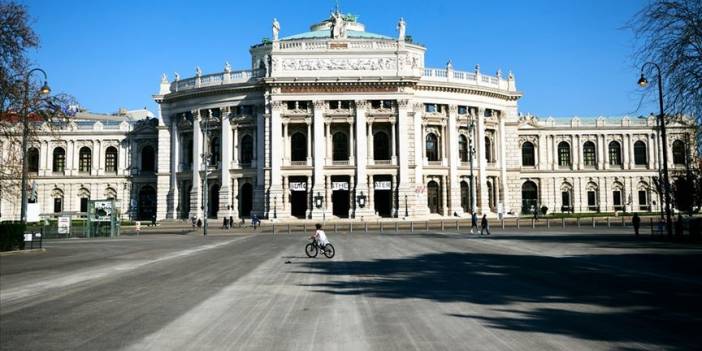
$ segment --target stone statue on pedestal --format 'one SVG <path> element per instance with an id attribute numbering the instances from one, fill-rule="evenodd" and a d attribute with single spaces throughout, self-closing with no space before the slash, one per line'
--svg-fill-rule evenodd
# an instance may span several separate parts
<path id="1" fill-rule="evenodd" d="M 276 18 L 274 18 L 272 23 L 272 27 L 273 41 L 278 41 L 279 39 L 280 24 L 279 23 Z"/>
<path id="2" fill-rule="evenodd" d="M 400 18 L 400 20 L 398 23 L 397 28 L 399 33 L 398 36 L 398 40 L 400 41 L 404 41 L 405 39 L 406 23 L 403 18 Z"/>

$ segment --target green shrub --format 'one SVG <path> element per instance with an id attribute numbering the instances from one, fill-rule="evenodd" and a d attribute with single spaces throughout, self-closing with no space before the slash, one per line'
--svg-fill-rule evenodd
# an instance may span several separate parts
<path id="1" fill-rule="evenodd" d="M 0 223 L 0 251 L 7 251 L 19 249 L 24 249 L 24 237 L 25 225 L 20 223 Z"/>

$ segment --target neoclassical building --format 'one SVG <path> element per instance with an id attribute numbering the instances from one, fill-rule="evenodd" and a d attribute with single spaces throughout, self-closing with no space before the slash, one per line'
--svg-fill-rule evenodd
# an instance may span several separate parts
<path id="1" fill-rule="evenodd" d="M 248 216 L 253 212 L 268 218 L 344 218 L 462 216 L 472 208 L 481 213 L 518 213 L 545 206 L 554 211 L 656 211 L 660 203 L 654 184 L 661 161 L 655 118 L 544 119 L 518 114 L 519 91 L 513 73 L 484 74 L 477 65 L 473 71 L 455 71 L 451 62 L 439 69 L 424 67 L 425 48 L 405 34 L 406 23 L 401 19 L 394 37 L 367 32 L 354 17 L 335 12 L 327 19 L 310 27 L 310 31 L 282 37 L 277 19 L 272 22 L 272 39 L 250 47 L 251 69 L 234 71 L 227 63 L 223 72 L 204 75 L 198 67 L 194 77 L 169 82 L 164 74 L 156 101 L 160 106 L 157 185 L 158 219 L 202 217 L 204 176 L 208 178 L 208 216 Z M 679 119 L 668 125 L 669 165 L 673 170 L 684 166 L 692 134 L 687 120 Z M 202 161 L 202 154 L 208 154 L 207 167 Z M 471 189 L 471 167 L 475 186 Z"/>
<path id="2" fill-rule="evenodd" d="M 29 203 L 38 203 L 41 216 L 50 218 L 61 215 L 84 216 L 87 210 L 89 200 L 116 199 L 118 208 L 124 218 L 151 219 L 156 211 L 156 177 L 157 131 L 158 121 L 150 110 L 128 110 L 121 109 L 118 113 L 109 115 L 80 112 L 67 121 L 53 122 L 51 126 L 45 123 L 35 126 L 36 134 L 29 143 L 27 157 L 29 182 L 36 191 L 36 198 L 29 196 Z M 0 188 L 0 220 L 16 220 L 20 218 L 21 205 L 19 194 Z M 21 153 L 20 138 L 0 138 L 0 162 L 13 162 L 11 155 Z"/>
<path id="3" fill-rule="evenodd" d="M 387 217 L 418 219 L 467 215 L 472 210 L 490 215 L 527 213 L 544 206 L 555 212 L 659 211 L 661 202 L 656 184 L 662 164 L 661 145 L 655 118 L 542 118 L 518 113 L 518 101 L 522 97 L 512 73 L 485 74 L 478 65 L 471 71 L 455 70 L 450 60 L 444 68 L 424 67 L 426 49 L 406 34 L 406 23 L 400 18 L 395 36 L 370 33 L 352 16 L 335 12 L 307 32 L 281 37 L 278 20 L 272 20 L 272 38 L 250 47 L 251 68 L 234 71 L 227 62 L 222 72 L 205 74 L 197 67 L 193 77 L 182 78 L 176 73 L 173 82 L 163 75 L 158 94 L 154 95 L 160 116 L 139 132 L 139 143 L 127 142 L 132 151 L 126 151 L 127 125 L 108 132 L 105 125 L 74 131 L 57 140 L 48 140 L 38 147 L 40 163 L 38 174 L 45 211 L 52 212 L 52 200 L 62 196 L 72 199 L 63 206 L 77 207 L 76 197 L 89 191 L 92 196 L 117 196 L 125 211 L 140 219 L 151 215 L 155 190 L 157 219 L 182 219 L 207 217 L 247 217 L 254 213 L 268 219 L 311 219 L 353 218 L 360 220 Z M 668 126 L 668 161 L 672 176 L 696 158 L 693 123 L 684 118 L 673 118 Z M 68 172 L 50 172 L 52 147 L 66 143 Z M 117 172 L 107 172 L 108 145 L 114 145 L 119 155 Z M 87 146 L 91 149 L 93 162 L 89 172 L 81 171 L 82 149 Z M 144 169 L 144 151 L 156 153 L 155 170 Z"/>

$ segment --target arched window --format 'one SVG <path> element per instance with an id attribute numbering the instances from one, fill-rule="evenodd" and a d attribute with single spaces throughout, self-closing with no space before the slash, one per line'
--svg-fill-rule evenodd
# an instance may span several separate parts
<path id="1" fill-rule="evenodd" d="M 613 141 L 609 143 L 609 161 L 610 165 L 614 165 L 618 166 L 622 164 L 621 155 L 621 147 L 620 143 L 616 141 Z"/>
<path id="2" fill-rule="evenodd" d="M 241 139 L 241 153 L 240 157 L 241 163 L 246 164 L 250 164 L 253 158 L 253 136 L 246 134 Z"/>
<path id="3" fill-rule="evenodd" d="M 647 161 L 647 151 L 646 144 L 642 141 L 638 141 L 634 143 L 634 157 L 635 165 L 646 165 Z"/>
<path id="4" fill-rule="evenodd" d="M 91 169 L 92 157 L 91 149 L 88 147 L 82 147 L 79 151 L 79 172 L 88 173 L 89 173 Z"/>
<path id="5" fill-rule="evenodd" d="M 218 165 L 220 158 L 220 141 L 219 137 L 212 137 L 210 143 L 209 142 L 210 150 L 210 166 L 214 166 Z"/>
<path id="6" fill-rule="evenodd" d="M 485 157 L 487 162 L 490 163 L 494 162 L 494 160 L 492 150 L 492 143 L 489 137 L 485 137 Z"/>
<path id="7" fill-rule="evenodd" d="M 307 141 L 305 136 L 303 133 L 297 132 L 292 135 L 291 140 L 291 161 L 306 161 L 307 155 Z"/>
<path id="8" fill-rule="evenodd" d="M 558 145 L 558 157 L 559 166 L 567 167 L 571 166 L 571 160 L 570 145 L 566 142 L 560 142 Z"/>
<path id="9" fill-rule="evenodd" d="M 459 138 L 459 149 L 460 161 L 463 162 L 468 162 L 468 148 L 467 137 L 464 135 L 460 135 Z"/>
<path id="10" fill-rule="evenodd" d="M 390 160 L 390 148 L 388 134 L 382 131 L 374 134 L 373 139 L 374 144 L 373 147 L 373 152 L 374 160 Z"/>
<path id="11" fill-rule="evenodd" d="M 53 172 L 64 172 L 65 168 L 65 163 L 66 159 L 65 150 L 61 147 L 56 147 L 53 151 L 53 166 L 52 168 Z"/>
<path id="12" fill-rule="evenodd" d="M 148 145 L 142 149 L 141 156 L 141 168 L 142 172 L 153 172 L 155 168 L 155 155 L 153 147 Z"/>
<path id="13" fill-rule="evenodd" d="M 117 167 L 118 153 L 116 148 L 112 146 L 111 146 L 106 149 L 105 154 L 105 171 L 113 173 L 117 171 Z"/>
<path id="14" fill-rule="evenodd" d="M 429 162 L 430 161 L 437 161 L 439 160 L 438 149 L 438 139 L 436 135 L 432 133 L 428 133 L 426 137 L 426 156 Z"/>
<path id="15" fill-rule="evenodd" d="M 595 166 L 596 164 L 596 160 L 595 145 L 592 141 L 588 141 L 583 144 L 583 162 L 585 166 Z"/>
<path id="16" fill-rule="evenodd" d="M 526 141 L 528 142 L 523 143 L 522 146 L 522 165 L 525 166 L 535 166 L 535 152 L 534 145 L 530 142 Z"/>
<path id="17" fill-rule="evenodd" d="M 28 171 L 31 172 L 35 172 L 35 173 L 39 171 L 39 151 L 36 147 L 32 147 L 28 149 L 27 154 Z"/>
<path id="18" fill-rule="evenodd" d="M 677 141 L 674 141 L 672 147 L 673 159 L 673 163 L 676 164 L 684 165 L 686 163 L 685 160 L 685 146 L 683 142 L 679 140 L 675 140 Z"/>
<path id="19" fill-rule="evenodd" d="M 341 132 L 334 133 L 332 138 L 333 150 L 333 161 L 343 161 L 349 159 L 349 154 L 348 139 L 345 133 Z"/>

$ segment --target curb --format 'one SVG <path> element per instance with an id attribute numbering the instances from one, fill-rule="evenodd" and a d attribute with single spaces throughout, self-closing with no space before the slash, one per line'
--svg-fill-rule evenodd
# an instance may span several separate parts
<path id="1" fill-rule="evenodd" d="M 43 252 L 44 252 L 48 251 L 44 248 L 39 248 L 41 249 L 36 249 L 18 250 L 2 252 L 0 252 L 0 256 L 5 256 L 18 255 L 25 254 Z"/>

